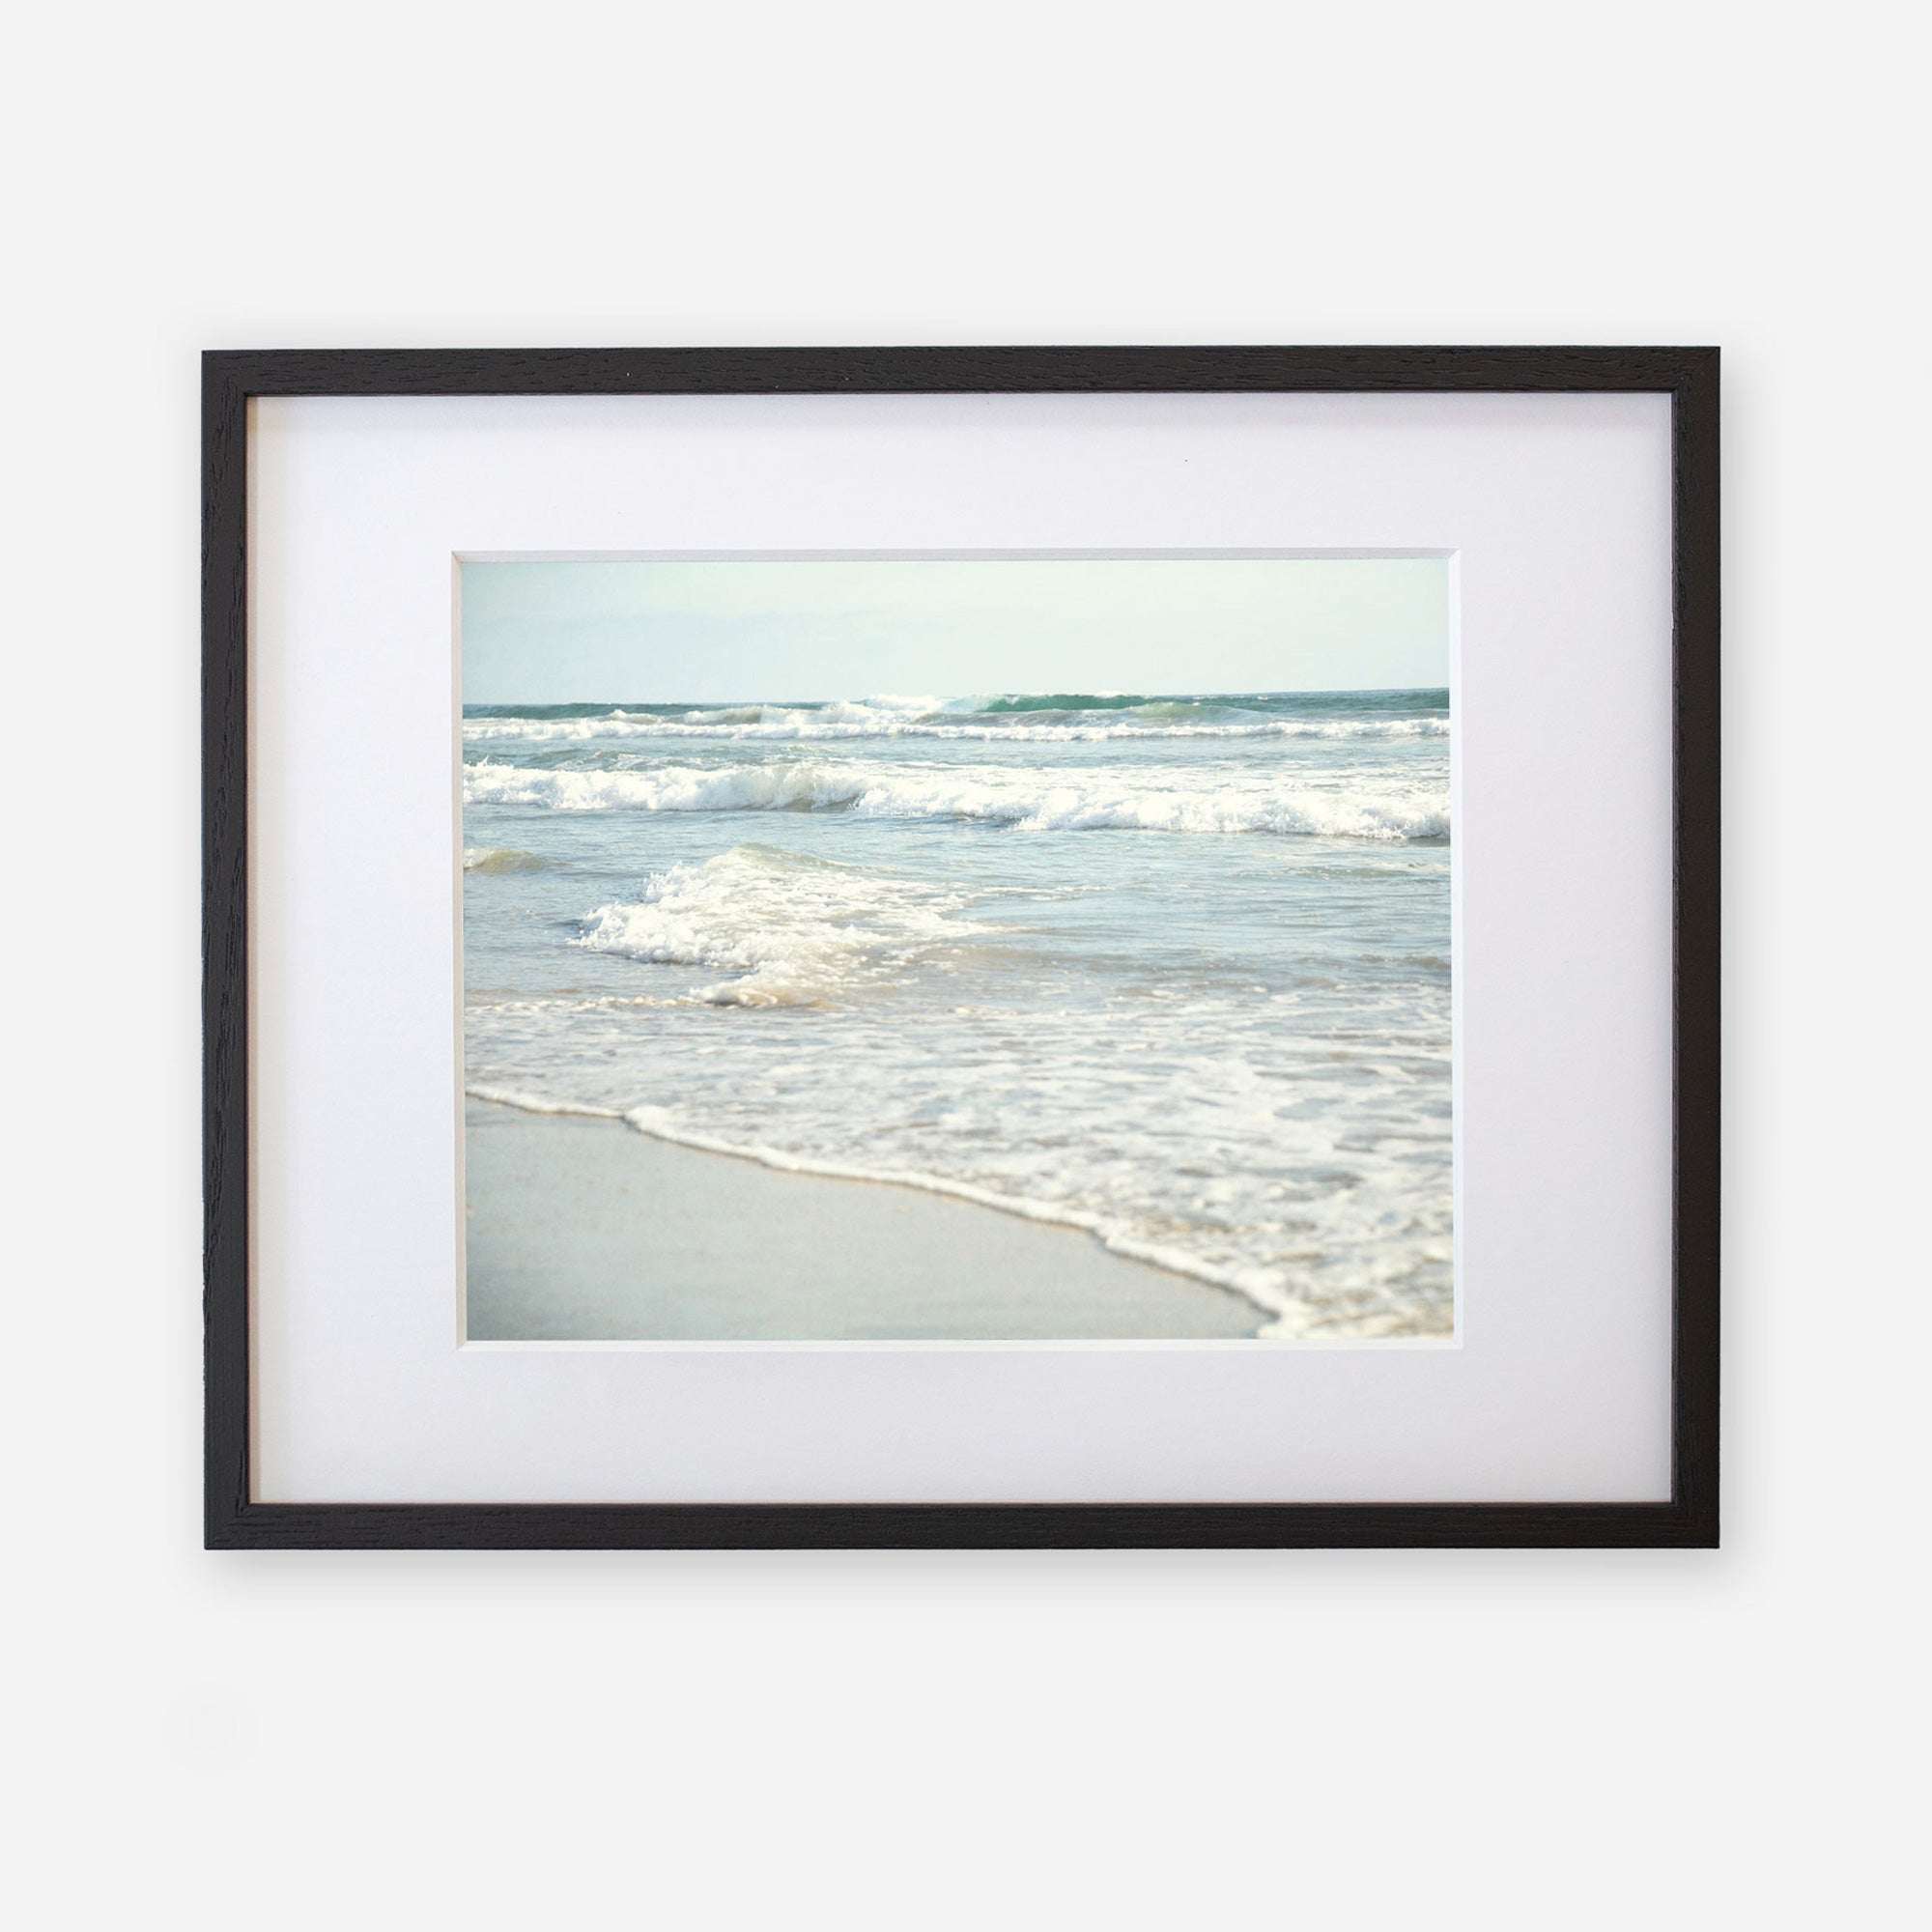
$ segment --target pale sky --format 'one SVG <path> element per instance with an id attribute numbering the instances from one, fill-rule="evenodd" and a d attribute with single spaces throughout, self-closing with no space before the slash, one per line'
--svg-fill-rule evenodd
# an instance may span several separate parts
<path id="1" fill-rule="evenodd" d="M 603 561 L 465 562 L 461 589 L 464 701 L 471 704 L 830 699 L 877 694 L 994 695 L 1012 692 L 1166 693 L 1440 687 L 1448 684 L 1448 579 L 1445 559 L 1027 559 L 972 560 Z"/>

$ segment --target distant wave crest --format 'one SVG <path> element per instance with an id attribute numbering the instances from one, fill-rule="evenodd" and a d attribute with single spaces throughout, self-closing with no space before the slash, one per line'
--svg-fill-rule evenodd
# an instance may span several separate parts
<path id="1" fill-rule="evenodd" d="M 1009 715 L 1029 721 L 1007 723 L 876 711 L 861 704 L 811 708 L 755 705 L 665 717 L 614 713 L 593 718 L 471 718 L 463 722 L 465 743 L 583 743 L 646 739 L 795 742 L 830 742 L 888 738 L 993 743 L 1097 743 L 1155 739 L 1393 740 L 1444 737 L 1450 729 L 1447 717 L 1213 719 L 1198 706 L 1145 706 L 1103 723 L 1084 722 L 1067 713 L 1015 711 Z"/>

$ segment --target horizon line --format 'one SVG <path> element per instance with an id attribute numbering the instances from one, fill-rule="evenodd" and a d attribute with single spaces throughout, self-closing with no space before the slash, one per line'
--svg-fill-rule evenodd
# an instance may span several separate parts
<path id="1" fill-rule="evenodd" d="M 1400 684 L 1259 688 L 1217 690 L 1189 689 L 1102 692 L 1008 690 L 988 693 L 966 692 L 929 695 L 951 701 L 965 697 L 982 696 L 994 699 L 1062 696 L 1094 697 L 1179 697 L 1334 696 L 1403 691 L 1449 691 L 1447 681 L 1439 684 Z M 866 702 L 870 697 L 897 696 L 902 694 L 873 693 L 853 696 L 842 693 L 817 697 L 755 697 L 741 696 L 696 698 L 611 698 L 600 696 L 544 699 L 545 707 L 575 703 L 721 705 L 758 703 L 797 705 L 838 702 Z M 498 704 L 526 701 L 513 698 L 469 700 L 464 702 Z"/>

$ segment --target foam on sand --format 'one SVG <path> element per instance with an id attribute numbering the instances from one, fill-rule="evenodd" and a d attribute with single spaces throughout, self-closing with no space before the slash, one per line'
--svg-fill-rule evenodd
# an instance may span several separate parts
<path id="1" fill-rule="evenodd" d="M 1101 1214 L 1074 1207 L 1002 1192 L 958 1179 L 905 1169 L 877 1168 L 793 1153 L 762 1144 L 733 1142 L 684 1126 L 669 1107 L 648 1106 L 621 1110 L 557 1103 L 513 1090 L 478 1084 L 466 1089 L 469 1097 L 537 1115 L 619 1122 L 640 1134 L 684 1149 L 751 1162 L 776 1173 L 897 1187 L 967 1203 L 1022 1220 L 1088 1234 L 1111 1254 L 1226 1292 L 1250 1304 L 1263 1324 L 1258 1332 L 1264 1339 L 1297 1340 L 1321 1331 L 1325 1313 L 1297 1295 L 1281 1270 L 1260 1266 L 1215 1266 L 1183 1250 L 1138 1236 Z M 1362 1331 L 1372 1337 L 1378 1331 L 1372 1322 Z M 1392 1321 L 1387 1332 L 1403 1332 Z"/>
<path id="2" fill-rule="evenodd" d="M 624 1129 L 611 1117 L 538 1118 L 472 1097 L 467 1110 L 471 1209 L 467 1219 L 467 1330 L 470 1341 L 937 1341 L 1237 1340 L 1253 1337 L 1258 1318 L 1244 1300 L 1122 1259 L 1067 1231 L 1033 1225 L 933 1193 L 774 1172 Z"/>

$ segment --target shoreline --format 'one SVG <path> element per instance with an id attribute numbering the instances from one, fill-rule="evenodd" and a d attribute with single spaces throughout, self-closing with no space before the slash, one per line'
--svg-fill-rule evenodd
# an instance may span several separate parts
<path id="1" fill-rule="evenodd" d="M 1269 1317 L 1238 1293 L 1112 1252 L 1088 1230 L 899 1181 L 776 1166 L 750 1152 L 704 1147 L 635 1127 L 614 1113 L 535 1109 L 496 1095 L 465 1094 L 467 1334 L 473 1341 L 861 1341 L 1217 1340 L 1254 1337 Z"/>

